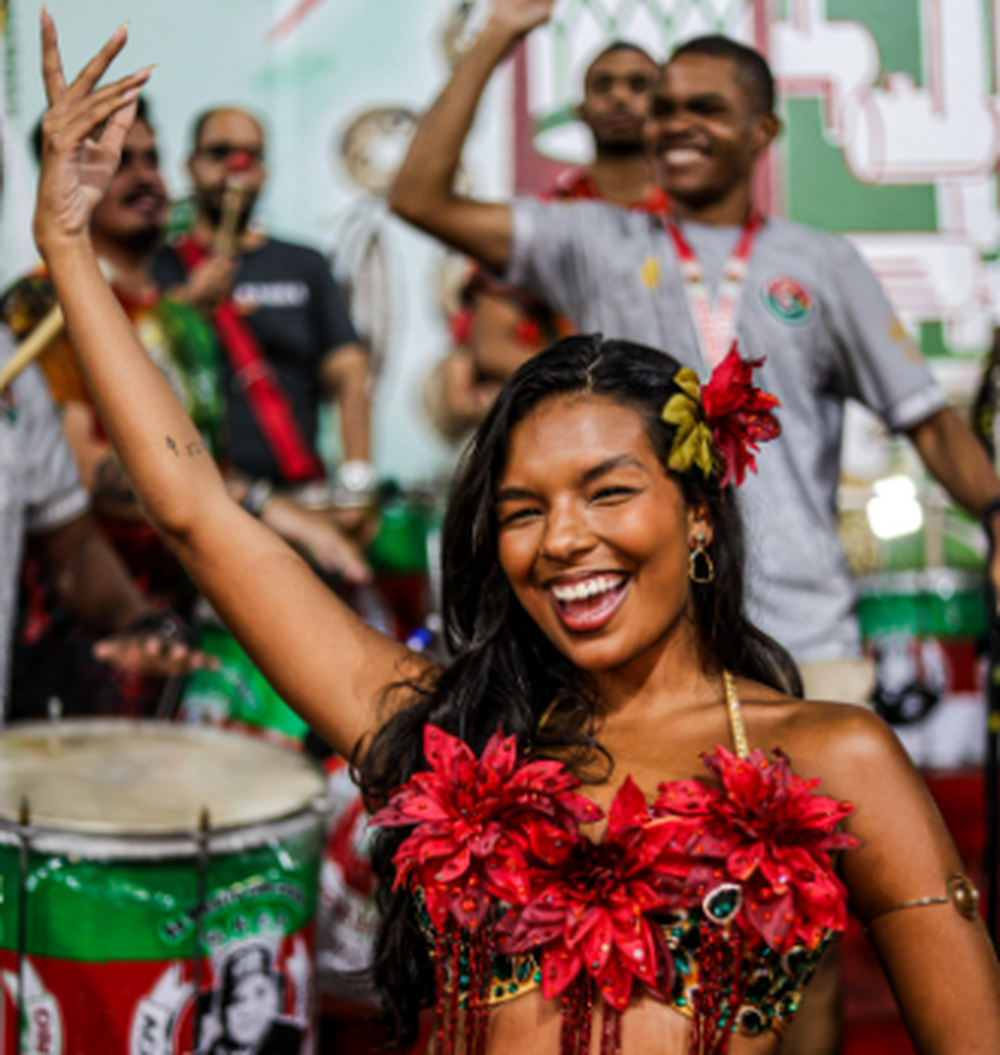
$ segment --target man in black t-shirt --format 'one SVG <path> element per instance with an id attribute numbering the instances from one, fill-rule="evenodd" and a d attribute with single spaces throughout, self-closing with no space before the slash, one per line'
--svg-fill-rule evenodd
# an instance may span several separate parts
<path id="1" fill-rule="evenodd" d="M 280 486 L 304 485 L 323 477 L 316 449 L 320 409 L 324 402 L 335 399 L 340 414 L 343 460 L 333 484 L 338 505 L 367 506 L 375 479 L 370 463 L 370 400 L 368 388 L 368 358 L 353 329 L 344 300 L 323 257 L 317 251 L 271 238 L 248 226 L 255 203 L 265 181 L 263 128 L 258 120 L 239 109 L 226 108 L 207 111 L 196 122 L 188 168 L 194 188 L 198 214 L 190 234 L 178 244 L 161 248 L 153 265 L 158 284 L 213 317 L 227 353 L 227 412 L 230 457 L 236 469 Z M 226 187 L 237 179 L 242 190 L 232 254 L 216 252 L 223 223 Z"/>

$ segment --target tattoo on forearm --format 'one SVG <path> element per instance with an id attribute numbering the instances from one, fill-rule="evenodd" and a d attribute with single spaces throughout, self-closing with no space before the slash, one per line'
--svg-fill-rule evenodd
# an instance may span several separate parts
<path id="1" fill-rule="evenodd" d="M 188 457 L 196 457 L 204 453 L 205 449 L 202 443 L 197 441 L 191 441 L 184 446 Z M 176 457 L 180 457 L 181 452 L 176 441 L 172 437 L 166 436 L 166 446 Z"/>
<path id="2" fill-rule="evenodd" d="M 98 501 L 105 501 L 120 505 L 129 505 L 136 504 L 137 498 L 131 483 L 118 458 L 114 453 L 109 453 L 96 466 L 94 478 L 94 498 Z"/>

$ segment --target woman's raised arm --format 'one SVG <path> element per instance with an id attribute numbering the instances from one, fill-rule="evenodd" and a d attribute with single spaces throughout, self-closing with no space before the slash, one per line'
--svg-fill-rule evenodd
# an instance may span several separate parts
<path id="1" fill-rule="evenodd" d="M 280 694 L 336 749 L 348 755 L 361 737 L 379 724 L 379 706 L 385 686 L 421 671 L 424 661 L 397 643 L 369 628 L 330 592 L 289 547 L 229 499 L 213 460 L 204 448 L 199 433 L 139 341 L 97 265 L 89 237 L 89 218 L 117 169 L 124 139 L 135 115 L 137 97 L 151 70 L 142 70 L 100 89 L 97 84 L 126 42 L 125 28 L 119 30 L 67 88 L 51 15 L 42 12 L 43 71 L 50 108 L 43 121 L 43 154 L 34 226 L 36 242 L 48 266 L 82 368 L 99 413 L 145 509 L 224 620 Z"/>

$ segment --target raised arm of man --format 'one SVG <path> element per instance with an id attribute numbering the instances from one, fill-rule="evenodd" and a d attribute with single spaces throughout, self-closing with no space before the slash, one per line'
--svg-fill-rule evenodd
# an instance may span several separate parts
<path id="1" fill-rule="evenodd" d="M 498 65 L 522 38 L 549 19 L 556 0 L 495 0 L 489 19 L 434 105 L 425 113 L 397 179 L 389 204 L 393 211 L 413 225 L 496 270 L 505 270 L 510 255 L 512 235 L 511 209 L 508 205 L 483 202 L 456 194 L 454 186 L 462 151 L 474 120 L 483 91 Z"/>

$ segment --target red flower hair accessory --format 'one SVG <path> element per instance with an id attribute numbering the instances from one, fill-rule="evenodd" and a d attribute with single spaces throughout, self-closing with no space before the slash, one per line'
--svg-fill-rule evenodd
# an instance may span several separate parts
<path id="1" fill-rule="evenodd" d="M 583 838 L 566 845 L 536 843 L 533 849 L 547 867 L 538 869 L 530 904 L 508 914 L 497 931 L 504 953 L 540 949 L 543 996 L 548 999 L 563 995 L 564 1008 L 563 1036 L 576 1037 L 574 1051 L 589 1052 L 589 1024 L 595 984 L 605 1003 L 605 1032 L 601 1051 L 619 1051 L 617 1014 L 626 1009 L 636 981 L 659 995 L 669 991 L 674 967 L 659 928 L 648 920 L 648 914 L 680 904 L 690 860 L 670 852 L 677 832 L 674 824 L 653 819 L 641 790 L 628 777 L 611 803 L 606 838 L 599 844 Z"/>
<path id="2" fill-rule="evenodd" d="M 530 897 L 531 871 L 525 854 L 530 843 L 540 839 L 551 843 L 576 841 L 578 823 L 596 821 L 604 816 L 598 807 L 573 790 L 580 784 L 561 763 L 550 761 L 523 762 L 518 755 L 515 737 L 504 738 L 499 729 L 478 759 L 466 743 L 430 723 L 424 730 L 424 752 L 431 769 L 416 774 L 392 795 L 388 805 L 373 816 L 371 824 L 383 827 L 416 826 L 394 855 L 397 888 L 413 877 L 423 891 L 431 921 L 442 932 L 450 916 L 460 927 L 474 932 L 486 919 L 491 896 L 513 905 L 525 904 Z"/>
<path id="3" fill-rule="evenodd" d="M 669 459 L 670 468 L 681 473 L 696 463 L 707 478 L 715 468 L 722 471 L 721 487 L 733 482 L 740 487 L 748 469 L 756 471 L 755 453 L 761 444 L 780 436 L 780 425 L 772 411 L 781 404 L 774 395 L 763 391 L 752 383 L 752 371 L 763 364 L 764 360 L 742 360 L 734 343 L 730 351 L 715 369 L 706 385 L 699 387 L 697 376 L 689 367 L 679 370 L 674 379 L 680 390 L 667 401 L 661 417 L 677 429 Z"/>
<path id="4" fill-rule="evenodd" d="M 803 779 L 792 772 L 787 757 L 778 751 L 771 763 L 759 748 L 743 759 L 720 746 L 703 760 L 712 774 L 723 784 L 721 789 L 707 787 L 698 781 L 681 781 L 662 785 L 653 809 L 654 815 L 678 820 L 687 831 L 686 852 L 697 861 L 687 880 L 700 897 L 708 919 L 720 925 L 732 920 L 746 934 L 757 937 L 782 954 L 798 944 L 815 950 L 826 931 L 842 931 L 846 925 L 846 891 L 833 869 L 830 853 L 860 845 L 853 836 L 835 831 L 854 806 L 814 792 L 820 781 Z"/>
<path id="5" fill-rule="evenodd" d="M 712 429 L 716 447 L 726 469 L 720 486 L 725 487 L 731 480 L 738 486 L 742 485 L 747 469 L 757 472 L 754 452 L 759 451 L 759 444 L 775 439 L 781 434 L 780 424 L 772 412 L 781 404 L 777 398 L 752 384 L 753 369 L 761 367 L 764 360 L 742 360 L 734 343 L 730 351 L 714 370 L 708 383 L 702 391 L 702 403 L 707 424 Z"/>

